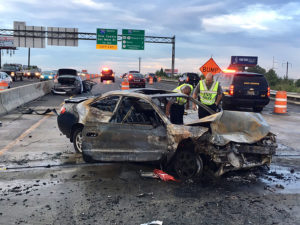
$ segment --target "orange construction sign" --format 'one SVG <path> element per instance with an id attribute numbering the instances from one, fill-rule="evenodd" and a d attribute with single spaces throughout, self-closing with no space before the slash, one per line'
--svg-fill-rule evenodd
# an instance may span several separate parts
<path id="1" fill-rule="evenodd" d="M 222 70 L 220 68 L 213 59 L 214 58 L 210 58 L 205 64 L 200 67 L 200 70 L 205 77 L 207 74 L 208 73 L 212 73 L 214 75 L 221 72 Z"/>

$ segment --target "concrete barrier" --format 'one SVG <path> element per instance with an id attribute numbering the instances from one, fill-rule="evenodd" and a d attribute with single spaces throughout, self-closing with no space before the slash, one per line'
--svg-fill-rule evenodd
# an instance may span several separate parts
<path id="1" fill-rule="evenodd" d="M 41 82 L 22 86 L 6 90 L 0 92 L 0 115 L 6 114 L 10 111 L 22 105 L 38 98 L 45 95 L 46 94 L 50 93 L 53 86 L 53 81 L 44 81 L 46 82 Z"/>

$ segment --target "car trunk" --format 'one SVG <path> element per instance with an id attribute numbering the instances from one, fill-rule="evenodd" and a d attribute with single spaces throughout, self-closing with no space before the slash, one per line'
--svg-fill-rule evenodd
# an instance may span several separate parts
<path id="1" fill-rule="evenodd" d="M 62 75 L 58 77 L 58 82 L 63 85 L 74 85 L 75 81 L 76 81 L 76 77 L 73 75 Z"/>

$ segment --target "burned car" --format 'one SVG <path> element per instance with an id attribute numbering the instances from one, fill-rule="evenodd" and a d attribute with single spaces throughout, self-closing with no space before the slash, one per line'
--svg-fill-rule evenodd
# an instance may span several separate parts
<path id="1" fill-rule="evenodd" d="M 76 69 L 59 69 L 57 72 L 57 76 L 55 80 L 54 81 L 54 86 L 52 90 L 52 93 L 57 94 L 80 94 L 84 92 L 90 91 L 92 88 L 96 83 L 92 81 L 88 80 L 82 80 L 81 75 L 80 77 Z"/>
<path id="2" fill-rule="evenodd" d="M 260 114 L 246 112 L 224 111 L 215 114 L 203 104 L 186 95 L 163 90 L 151 89 L 132 89 L 127 91 L 114 91 L 106 93 L 101 96 L 88 98 L 77 98 L 66 100 L 57 121 L 60 131 L 70 139 L 77 151 L 82 152 L 83 158 L 86 162 L 136 162 L 157 161 L 167 168 L 173 168 L 180 179 L 187 179 L 201 174 L 205 168 L 211 170 L 218 176 L 230 171 L 265 165 L 269 165 L 277 147 L 275 135 L 270 133 L 268 125 Z M 188 110 L 184 118 L 184 125 L 172 124 L 165 113 L 168 101 L 180 97 L 193 102 L 202 109 L 207 111 L 212 115 L 199 119 L 196 111 Z"/>

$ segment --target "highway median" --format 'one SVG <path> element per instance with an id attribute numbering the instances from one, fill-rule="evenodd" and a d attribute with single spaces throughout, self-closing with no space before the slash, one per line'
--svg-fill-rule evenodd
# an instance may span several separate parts
<path id="1" fill-rule="evenodd" d="M 41 82 L 27 85 L 10 89 L 4 90 L 5 91 L 0 91 L 0 115 L 4 115 L 22 105 L 38 98 L 50 93 L 53 86 L 53 81 L 44 81 L 46 82 Z"/>

